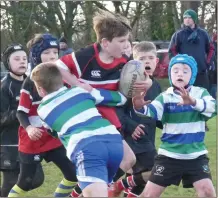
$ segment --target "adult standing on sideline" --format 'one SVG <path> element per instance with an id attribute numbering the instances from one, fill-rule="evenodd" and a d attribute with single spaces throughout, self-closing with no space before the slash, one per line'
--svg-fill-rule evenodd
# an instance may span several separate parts
<path id="1" fill-rule="evenodd" d="M 65 37 L 63 35 L 59 40 L 59 46 L 60 50 L 59 53 L 59 57 L 61 57 L 65 55 L 70 54 L 73 52 L 73 49 L 68 47 L 67 41 Z"/>
<path id="2" fill-rule="evenodd" d="M 211 65 L 213 60 L 214 50 L 214 46 L 208 34 L 204 29 L 200 28 L 197 24 L 197 13 L 193 10 L 189 9 L 184 12 L 183 17 L 183 23 L 182 28 L 174 33 L 171 39 L 170 45 L 169 48 L 169 54 L 170 58 L 178 54 L 187 54 L 190 56 L 194 57 L 197 63 L 198 68 L 198 72 L 195 83 L 194 85 L 197 86 L 205 88 L 209 91 L 209 83 L 208 70 Z"/>

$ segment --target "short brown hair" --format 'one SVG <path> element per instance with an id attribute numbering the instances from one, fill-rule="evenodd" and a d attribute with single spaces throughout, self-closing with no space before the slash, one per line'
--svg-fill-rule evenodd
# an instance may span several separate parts
<path id="1" fill-rule="evenodd" d="M 112 41 L 113 38 L 118 37 L 124 36 L 128 34 L 132 29 L 131 27 L 128 19 L 118 14 L 115 15 L 109 12 L 101 10 L 99 10 L 95 15 L 93 18 L 93 27 L 97 37 L 97 41 L 100 42 L 101 42 L 102 39 L 105 38 L 110 41 Z"/>
<path id="2" fill-rule="evenodd" d="M 55 64 L 56 63 L 47 62 L 46 63 L 42 63 L 35 67 L 32 72 L 31 75 L 31 79 L 35 82 L 36 82 L 38 86 L 42 87 L 46 92 L 50 93 L 56 91 L 63 86 L 62 76 L 59 70 Z"/>
<path id="3" fill-rule="evenodd" d="M 138 52 L 153 52 L 156 56 L 157 54 L 157 50 L 155 45 L 154 44 L 154 43 L 146 41 L 141 41 L 143 42 L 140 42 L 133 47 L 133 57 L 136 58 L 138 54 Z"/>

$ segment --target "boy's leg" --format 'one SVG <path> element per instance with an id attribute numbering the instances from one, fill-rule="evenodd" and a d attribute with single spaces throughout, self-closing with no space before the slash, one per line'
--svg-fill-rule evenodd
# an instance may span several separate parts
<path id="1" fill-rule="evenodd" d="M 204 155 L 192 160 L 187 160 L 187 162 L 185 166 L 184 165 L 185 171 L 183 178 L 183 184 L 184 188 L 190 188 L 194 187 L 199 197 L 215 197 L 216 193 L 212 183 L 211 176 L 211 174 L 209 166 L 209 158 L 205 155 Z"/>
<path id="2" fill-rule="evenodd" d="M 81 192 L 83 192 L 83 196 L 86 197 L 108 197 L 108 185 L 105 183 L 93 183 L 89 185 Z"/>
<path id="3" fill-rule="evenodd" d="M 149 181 L 148 181 L 141 195 L 139 196 L 142 197 L 146 197 L 159 198 L 164 191 L 166 187 L 161 186 Z"/>
<path id="4" fill-rule="evenodd" d="M 38 154 L 28 154 L 20 152 L 19 151 L 20 170 L 20 174 L 19 174 L 17 183 L 14 186 L 10 191 L 8 197 L 19 197 L 23 195 L 30 190 L 31 190 L 37 187 L 41 186 L 44 181 L 44 174 L 40 164 L 42 160 L 42 156 Z M 37 176 L 36 174 L 37 172 Z"/>
<path id="5" fill-rule="evenodd" d="M 126 142 L 125 140 L 122 140 L 123 144 L 123 149 L 124 153 L 122 161 L 120 165 L 120 168 L 125 172 L 126 172 L 133 167 L 136 162 L 136 158 L 134 153 L 127 143 Z"/>
<path id="6" fill-rule="evenodd" d="M 133 167 L 133 174 L 124 179 L 120 180 L 116 182 L 116 185 L 119 191 L 121 191 L 127 188 L 132 187 L 145 185 L 148 180 L 149 177 L 153 166 L 154 164 L 154 159 L 157 153 L 156 154 L 156 150 L 153 150 L 153 151 L 136 154 L 136 159 L 137 159 L 136 163 Z M 135 188 L 134 188 L 135 192 L 133 193 L 136 194 L 136 190 L 138 193 L 141 188 Z M 141 194 L 142 190 L 139 194 L 137 195 Z"/>
<path id="7" fill-rule="evenodd" d="M 193 183 L 193 185 L 197 193 L 198 197 L 216 197 L 216 194 L 215 189 L 211 180 L 212 179 L 203 179 L 198 181 L 197 181 Z"/>
<path id="8" fill-rule="evenodd" d="M 17 183 L 14 186 L 11 190 L 8 195 L 8 197 L 19 197 L 27 193 L 28 191 L 33 189 L 32 186 L 34 177 L 36 172 L 37 166 L 37 164 L 36 163 L 32 164 L 25 164 L 21 163 L 20 166 L 20 172 Z"/>
<path id="9" fill-rule="evenodd" d="M 10 192 L 11 188 L 16 184 L 20 170 L 18 169 L 14 169 L 16 170 L 6 170 L 2 171 L 3 179 L 1 191 L 0 195 L 2 196 L 0 197 L 7 197 L 9 192 Z"/>
<path id="10" fill-rule="evenodd" d="M 72 191 L 77 181 L 76 173 L 76 169 L 74 164 L 70 161 L 66 155 L 66 149 L 63 147 L 65 146 L 63 146 L 56 148 L 51 150 L 51 151 L 46 152 L 44 159 L 48 162 L 52 161 L 61 171 L 64 176 L 63 180 L 60 183 L 55 191 L 54 196 L 55 197 L 68 197 Z"/>
<path id="11" fill-rule="evenodd" d="M 123 149 L 124 153 L 122 161 L 118 170 L 115 175 L 113 179 L 114 182 L 118 181 L 123 175 L 133 167 L 136 162 L 136 158 L 135 155 L 132 150 L 126 142 L 125 140 L 122 140 L 123 144 Z M 115 196 L 121 192 L 117 192 L 116 187 L 113 183 L 110 188 L 110 196 L 114 197 Z"/>

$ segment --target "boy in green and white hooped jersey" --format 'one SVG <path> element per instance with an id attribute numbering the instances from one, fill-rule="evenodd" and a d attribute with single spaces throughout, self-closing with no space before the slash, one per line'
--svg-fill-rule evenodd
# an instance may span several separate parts
<path id="1" fill-rule="evenodd" d="M 54 132 L 50 133 L 55 136 L 58 135 L 61 141 L 66 148 L 68 158 L 73 161 L 76 166 L 77 172 L 77 177 L 84 197 L 108 197 L 108 188 L 107 184 L 111 182 L 118 169 L 123 157 L 123 145 L 121 136 L 115 127 L 107 120 L 102 118 L 95 105 L 117 106 L 122 105 L 126 102 L 126 98 L 120 93 L 116 91 L 110 91 L 102 89 L 93 89 L 89 92 L 80 87 L 73 86 L 72 88 L 68 89 L 63 85 L 61 73 L 54 63 L 42 63 L 33 69 L 31 76 L 39 94 L 43 98 L 41 103 L 37 110 L 40 117 Z"/>
<path id="2" fill-rule="evenodd" d="M 172 58 L 169 64 L 168 72 L 171 85 L 172 86 L 162 93 L 153 101 L 144 101 L 144 97 L 146 93 L 139 94 L 133 98 L 133 102 L 134 108 L 137 114 L 143 116 L 148 116 L 162 121 L 163 125 L 162 138 L 161 136 L 162 143 L 160 146 L 150 178 L 141 196 L 144 197 L 159 197 L 168 185 L 179 185 L 180 181 L 183 180 L 183 187 L 189 188 L 194 186 L 198 196 L 201 197 L 215 197 L 215 190 L 212 184 L 210 170 L 208 164 L 209 158 L 205 155 L 209 152 L 206 149 L 204 142 L 205 132 L 205 121 L 216 115 L 216 102 L 210 95 L 206 89 L 193 86 L 197 73 L 197 64 L 194 58 L 185 54 L 179 54 Z"/>

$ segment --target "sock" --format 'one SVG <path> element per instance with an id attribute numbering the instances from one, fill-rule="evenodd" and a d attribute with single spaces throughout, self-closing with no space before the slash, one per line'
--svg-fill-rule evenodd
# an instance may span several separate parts
<path id="1" fill-rule="evenodd" d="M 75 182 L 69 181 L 64 178 L 63 179 L 56 189 L 54 195 L 54 197 L 68 197 L 72 191 L 74 186 Z"/>
<path id="2" fill-rule="evenodd" d="M 135 176 L 130 176 L 126 178 L 118 181 L 116 182 L 117 188 L 121 191 L 130 187 L 132 187 L 136 186 L 135 182 L 133 177 Z"/>
<path id="3" fill-rule="evenodd" d="M 145 185 L 139 185 L 134 187 L 133 187 L 130 193 L 131 193 L 130 197 L 138 196 L 141 195 L 141 194 L 143 191 L 145 187 Z"/>
<path id="4" fill-rule="evenodd" d="M 127 197 L 129 193 L 129 191 L 130 193 L 132 188 L 130 187 L 128 188 L 127 188 L 123 191 L 124 195 L 124 197 Z"/>
<path id="5" fill-rule="evenodd" d="M 141 174 L 135 174 L 137 175 L 128 176 L 127 178 L 120 180 L 117 182 L 115 183 L 117 183 L 117 187 L 119 190 L 123 190 L 130 187 L 134 187 L 140 185 L 142 185 L 146 183 L 143 179 L 143 178 Z"/>
<path id="6" fill-rule="evenodd" d="M 27 191 L 22 190 L 20 187 L 15 184 L 14 186 L 10 191 L 8 195 L 8 197 L 20 197 L 26 193 Z"/>
<path id="7" fill-rule="evenodd" d="M 81 187 L 80 189 L 79 184 L 77 184 L 74 188 L 70 195 L 70 197 L 79 197 L 79 196 L 82 192 Z"/>
<path id="8" fill-rule="evenodd" d="M 121 169 L 119 168 L 116 174 L 113 179 L 114 183 L 115 182 L 119 179 L 121 178 L 119 177 L 121 177 L 126 173 Z"/>

